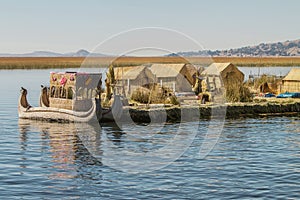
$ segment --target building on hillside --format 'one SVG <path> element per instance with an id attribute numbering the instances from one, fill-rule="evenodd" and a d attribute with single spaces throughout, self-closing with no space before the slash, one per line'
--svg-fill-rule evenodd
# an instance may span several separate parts
<path id="1" fill-rule="evenodd" d="M 300 92 L 300 68 L 292 68 L 288 74 L 282 80 L 282 84 L 280 88 L 280 93 L 285 92 Z"/>
<path id="2" fill-rule="evenodd" d="M 115 78 L 117 82 L 116 92 L 122 95 L 125 91 L 125 94 L 130 96 L 134 90 L 138 88 L 139 87 L 144 86 L 148 84 L 152 84 L 155 83 L 155 77 L 153 73 L 145 66 L 134 66 L 130 67 L 120 67 L 114 68 L 114 72 Z"/>
<path id="3" fill-rule="evenodd" d="M 195 78 L 192 77 L 196 74 L 196 69 L 193 65 L 189 64 L 182 63 L 180 64 L 152 64 L 150 68 L 150 69 L 155 76 L 156 78 L 156 82 L 162 86 L 165 87 L 172 89 L 175 92 L 191 92 L 192 90 L 192 86 L 195 82 Z"/>
<path id="4" fill-rule="evenodd" d="M 210 91 L 214 91 L 220 89 L 224 86 L 225 86 L 225 88 L 233 84 L 235 85 L 238 84 L 242 84 L 244 80 L 244 75 L 236 66 L 231 63 L 213 63 L 201 73 L 201 76 L 206 78 L 207 90 Z"/>

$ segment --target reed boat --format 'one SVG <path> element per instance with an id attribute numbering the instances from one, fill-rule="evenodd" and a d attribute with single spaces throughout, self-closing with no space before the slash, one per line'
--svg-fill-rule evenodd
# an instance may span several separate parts
<path id="1" fill-rule="evenodd" d="M 20 119 L 29 119 L 64 122 L 88 122 L 94 119 L 100 120 L 102 116 L 102 112 L 100 99 L 101 79 L 101 74 L 97 73 L 89 73 L 66 72 L 64 73 L 51 73 L 50 78 L 50 88 L 41 86 L 41 92 L 39 100 L 39 107 L 34 107 L 29 104 L 27 98 L 27 89 L 21 87 L 21 92 L 18 104 L 18 113 Z"/>

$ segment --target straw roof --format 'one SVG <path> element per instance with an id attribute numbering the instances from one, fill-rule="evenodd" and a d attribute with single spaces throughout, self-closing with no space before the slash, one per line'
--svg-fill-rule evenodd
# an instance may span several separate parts
<path id="1" fill-rule="evenodd" d="M 126 73 L 134 69 L 138 69 L 140 67 L 144 67 L 142 66 L 128 66 L 124 67 L 118 67 L 114 68 L 114 73 L 116 81 L 117 80 L 123 79 L 121 78 L 125 79 L 124 77 Z M 133 76 L 135 75 L 131 75 L 129 76 Z"/>
<path id="2" fill-rule="evenodd" d="M 225 70 L 228 66 L 233 65 L 230 63 L 212 63 L 209 67 L 202 72 L 202 74 L 215 75 L 220 75 L 221 72 Z"/>
<path id="3" fill-rule="evenodd" d="M 151 70 L 153 74 L 155 74 L 157 78 L 174 77 L 176 77 L 181 71 L 185 65 L 185 63 L 181 63 L 183 64 L 155 64 L 151 65 L 150 70 Z"/>
<path id="4" fill-rule="evenodd" d="M 282 79 L 285 81 L 300 81 L 300 68 L 292 68 L 288 74 L 285 78 Z"/>
<path id="5" fill-rule="evenodd" d="M 126 80 L 124 79 L 135 80 L 144 70 L 148 70 L 146 66 L 131 66 L 129 67 L 119 67 L 114 69 L 115 77 L 118 80 L 122 80 L 120 79 Z"/>
<path id="6" fill-rule="evenodd" d="M 144 66 L 139 66 L 135 67 L 129 70 L 124 74 L 123 79 L 128 79 L 133 80 L 137 78 L 141 72 L 145 70 L 146 67 Z"/>
<path id="7" fill-rule="evenodd" d="M 187 70 L 191 76 L 197 73 L 197 69 L 195 65 L 189 64 L 187 64 L 185 65 Z M 200 68 L 199 66 L 198 68 Z"/>

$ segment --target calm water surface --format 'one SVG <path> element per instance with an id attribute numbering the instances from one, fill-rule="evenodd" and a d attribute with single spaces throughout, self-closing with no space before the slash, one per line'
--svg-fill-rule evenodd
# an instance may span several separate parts
<path id="1" fill-rule="evenodd" d="M 38 105 L 39 84 L 47 84 L 50 70 L 37 70 L 27 71 L 17 70 L 12 71 L 6 70 L 0 72 L 1 89 L 0 108 L 0 199 L 53 199 L 57 198 L 70 199 L 155 199 L 230 199 L 234 198 L 243 199 L 300 199 L 300 117 L 270 117 L 254 119 L 238 119 L 226 121 L 221 137 L 212 152 L 203 160 L 196 157 L 203 140 L 203 135 L 200 131 L 187 151 L 178 159 L 166 167 L 156 171 L 146 173 L 132 174 L 121 172 L 103 164 L 100 159 L 93 157 L 85 147 L 71 124 L 63 124 L 18 120 L 17 113 L 17 101 L 20 86 L 27 88 L 29 95 L 29 102 L 33 105 Z M 106 123 L 99 134 L 106 133 L 112 141 L 119 144 L 120 151 L 127 145 L 138 150 L 152 145 L 151 140 L 129 140 L 128 135 Z M 167 139 L 172 136 L 172 128 L 176 127 L 176 124 L 168 124 L 166 130 L 171 130 L 157 135 L 157 139 Z M 195 126 L 195 122 L 186 125 L 192 130 Z M 201 124 L 205 127 L 209 123 L 202 120 Z M 100 145 L 100 149 L 107 150 Z"/>
<path id="2" fill-rule="evenodd" d="M 248 79 L 250 74 L 251 75 L 260 76 L 264 74 L 271 75 L 282 76 L 286 76 L 292 68 L 299 68 L 299 66 L 295 66 L 291 67 L 288 66 L 284 67 L 277 66 L 267 67 L 269 66 L 263 67 L 250 67 L 244 66 L 242 67 L 238 67 L 244 74 L 245 75 L 245 79 Z"/>

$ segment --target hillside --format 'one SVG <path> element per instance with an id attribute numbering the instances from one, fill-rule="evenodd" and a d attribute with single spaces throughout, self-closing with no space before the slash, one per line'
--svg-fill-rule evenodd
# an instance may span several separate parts
<path id="1" fill-rule="evenodd" d="M 198 56 L 220 56 L 225 57 L 229 56 L 236 57 L 258 57 L 279 56 L 300 56 L 300 38 L 299 40 L 287 41 L 283 42 L 271 43 L 262 43 L 258 45 L 254 46 L 250 46 L 233 49 L 227 50 L 222 50 L 210 51 L 212 50 L 193 52 L 179 52 L 175 54 L 171 54 L 167 56 L 181 56 L 185 57 Z"/>
<path id="2" fill-rule="evenodd" d="M 59 53 L 48 51 L 35 51 L 30 53 L 16 54 L 1 53 L 0 56 L 1 57 L 88 57 L 86 56 L 95 57 L 103 57 L 108 56 L 103 54 L 97 53 L 90 53 L 89 51 L 82 49 L 81 49 L 76 52 L 64 53 Z"/>

